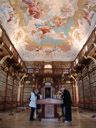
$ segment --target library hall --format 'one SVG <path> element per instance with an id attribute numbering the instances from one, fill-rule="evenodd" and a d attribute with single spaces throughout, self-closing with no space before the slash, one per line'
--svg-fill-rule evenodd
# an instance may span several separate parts
<path id="1" fill-rule="evenodd" d="M 96 0 L 0 0 L 0 128 L 65 128 L 96 128 Z"/>

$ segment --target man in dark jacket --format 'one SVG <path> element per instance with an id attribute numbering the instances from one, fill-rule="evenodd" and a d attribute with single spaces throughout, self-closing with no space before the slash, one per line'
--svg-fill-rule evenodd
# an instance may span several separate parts
<path id="1" fill-rule="evenodd" d="M 71 110 L 71 105 L 72 103 L 70 93 L 67 89 L 61 88 L 60 91 L 62 92 L 64 107 L 65 105 L 65 123 L 71 123 L 72 119 Z"/>

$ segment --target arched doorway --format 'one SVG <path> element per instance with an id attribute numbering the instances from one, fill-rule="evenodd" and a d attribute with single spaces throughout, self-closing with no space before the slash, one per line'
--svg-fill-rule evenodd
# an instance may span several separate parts
<path id="1" fill-rule="evenodd" d="M 45 98 L 55 98 L 55 89 L 51 84 L 53 83 L 49 82 L 45 82 L 45 85 L 42 89 L 42 97 Z"/>

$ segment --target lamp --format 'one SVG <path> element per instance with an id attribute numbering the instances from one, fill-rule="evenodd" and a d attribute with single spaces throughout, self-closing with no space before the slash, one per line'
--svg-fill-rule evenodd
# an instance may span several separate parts
<path id="1" fill-rule="evenodd" d="M 2 37 L 2 32 L 3 32 L 1 28 L 0 29 L 0 37 Z"/>
<path id="2" fill-rule="evenodd" d="M 75 63 L 78 64 L 78 58 L 77 58 Z"/>
<path id="3" fill-rule="evenodd" d="M 76 63 L 74 61 L 74 66 L 76 66 Z"/>
<path id="4" fill-rule="evenodd" d="M 85 46 L 84 48 L 84 52 L 87 52 L 88 50 L 88 46 Z"/>
<path id="5" fill-rule="evenodd" d="M 21 59 L 19 57 L 18 60 L 19 64 L 21 61 Z"/>
<path id="6" fill-rule="evenodd" d="M 11 44 L 9 48 L 10 50 L 11 52 L 13 48 L 12 49 L 12 45 Z"/>

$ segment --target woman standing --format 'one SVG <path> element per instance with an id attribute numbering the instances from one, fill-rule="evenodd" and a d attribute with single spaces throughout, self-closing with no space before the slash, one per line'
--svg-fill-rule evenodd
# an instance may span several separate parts
<path id="1" fill-rule="evenodd" d="M 31 92 L 31 94 L 29 106 L 31 107 L 30 120 L 31 121 L 35 120 L 34 119 L 33 116 L 34 118 L 34 114 L 36 107 L 36 102 L 37 98 L 35 94 L 35 90 L 34 92 Z"/>

